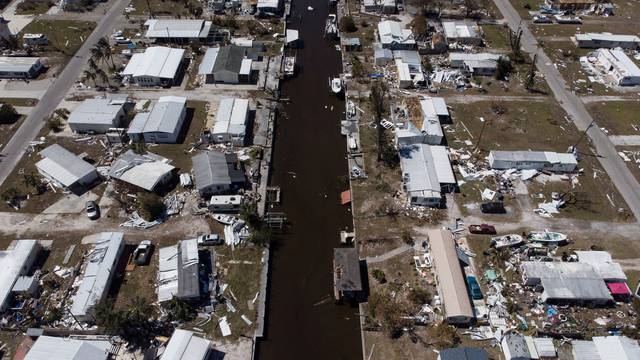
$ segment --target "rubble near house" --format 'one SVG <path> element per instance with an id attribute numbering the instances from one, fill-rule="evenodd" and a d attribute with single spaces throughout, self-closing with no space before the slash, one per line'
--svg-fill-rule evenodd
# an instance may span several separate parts
<path id="1" fill-rule="evenodd" d="M 442 25 L 445 37 L 450 47 L 456 47 L 459 45 L 467 45 L 480 46 L 482 43 L 482 30 L 477 23 L 470 21 L 443 21 Z"/>
<path id="2" fill-rule="evenodd" d="M 499 59 L 505 55 L 489 53 L 449 53 L 449 63 L 452 68 L 457 68 L 476 76 L 493 76 L 497 69 L 497 63 Z"/>
<path id="3" fill-rule="evenodd" d="M 615 86 L 635 86 L 640 85 L 640 69 L 622 50 L 614 49 L 613 50 L 601 48 L 588 56 L 580 58 L 580 63 L 587 74 L 591 74 L 590 80 L 593 82 L 600 82 L 606 85 Z"/>
<path id="4" fill-rule="evenodd" d="M 573 154 L 567 153 L 560 153 L 541 151 L 491 151 L 488 157 L 489 164 L 492 169 L 505 170 L 507 169 L 549 171 L 554 172 L 571 172 L 576 170 L 577 166 L 577 159 Z"/>
<path id="5" fill-rule="evenodd" d="M 11 307 L 11 295 L 13 294 L 16 283 L 20 277 L 27 275 L 36 260 L 41 249 L 41 247 L 37 240 L 18 240 L 6 250 L 0 251 L 0 269 L 2 272 L 0 279 L 0 311 L 5 311 Z"/>
<path id="6" fill-rule="evenodd" d="M 169 160 L 159 155 L 149 152 L 142 154 L 136 154 L 133 150 L 129 150 L 121 155 L 113 162 L 109 171 L 109 176 L 141 188 L 148 191 L 154 191 L 158 187 L 169 182 L 173 175 L 174 167 L 169 164 Z"/>
<path id="7" fill-rule="evenodd" d="M 412 31 L 402 27 L 402 23 L 395 21 L 386 20 L 378 23 L 378 33 L 379 41 L 382 46 L 382 48 L 394 50 L 410 50 L 415 49 L 416 43 Z"/>
<path id="8" fill-rule="evenodd" d="M 112 281 L 116 273 L 116 267 L 124 248 L 123 233 L 115 232 L 105 232 L 100 234 L 94 245 L 85 258 L 86 260 L 82 274 L 78 281 L 78 289 L 71 299 L 72 303 L 70 311 L 76 321 L 87 322 L 93 322 L 92 310 L 108 293 Z"/>

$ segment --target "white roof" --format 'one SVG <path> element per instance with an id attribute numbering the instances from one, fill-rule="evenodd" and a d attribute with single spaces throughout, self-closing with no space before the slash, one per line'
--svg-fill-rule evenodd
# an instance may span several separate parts
<path id="1" fill-rule="evenodd" d="M 71 124 L 92 124 L 109 125 L 113 124 L 121 110 L 122 110 L 125 102 L 121 99 L 88 99 L 84 101 L 69 114 L 68 123 Z"/>
<path id="2" fill-rule="evenodd" d="M 33 67 L 40 63 L 40 59 L 36 57 L 0 57 L 0 72 L 28 72 Z"/>
<path id="3" fill-rule="evenodd" d="M 207 340 L 196 336 L 192 332 L 181 329 L 176 329 L 172 335 L 160 360 L 205 360 L 211 347 L 211 343 Z"/>
<path id="4" fill-rule="evenodd" d="M 259 9 L 262 8 L 275 9 L 279 7 L 279 0 L 258 0 L 257 4 L 257 8 Z"/>
<path id="5" fill-rule="evenodd" d="M 188 19 L 149 19 L 144 24 L 149 27 L 146 33 L 146 37 L 151 38 L 194 38 L 207 37 L 210 28 L 213 22 L 209 21 Z"/>
<path id="6" fill-rule="evenodd" d="M 620 35 L 604 32 L 600 33 L 584 33 L 586 34 L 580 33 L 576 34 L 575 37 L 578 41 L 599 41 L 622 42 L 627 42 L 640 43 L 640 37 L 633 35 Z"/>
<path id="7" fill-rule="evenodd" d="M 244 58 L 246 59 L 242 59 L 241 66 L 239 72 L 240 75 L 248 75 L 251 73 L 251 69 L 253 60 L 248 58 Z"/>
<path id="8" fill-rule="evenodd" d="M 212 133 L 215 134 L 230 134 L 233 136 L 244 136 L 246 129 L 246 123 L 249 101 L 248 99 L 224 98 L 220 102 L 215 120 L 214 127 Z"/>
<path id="9" fill-rule="evenodd" d="M 41 171 L 47 174 L 65 187 L 71 186 L 81 179 L 90 174 L 96 172 L 95 168 L 90 164 L 75 154 L 57 144 L 54 144 L 39 152 L 44 158 L 36 163 L 36 167 Z"/>
<path id="10" fill-rule="evenodd" d="M 601 337 L 597 336 L 593 338 L 593 342 L 601 359 L 604 360 L 635 360 L 640 359 L 640 347 L 637 340 L 634 340 L 624 336 L 609 336 Z"/>
<path id="11" fill-rule="evenodd" d="M 442 25 L 444 29 L 445 36 L 448 38 L 476 38 L 480 37 L 479 27 L 476 23 L 464 21 L 443 21 Z"/>
<path id="12" fill-rule="evenodd" d="M 445 146 L 435 146 L 423 144 L 415 144 L 401 147 L 399 153 L 404 182 L 408 192 L 424 192 L 425 196 L 440 198 L 441 184 L 450 183 L 455 183 L 455 179 L 448 158 Z"/>
<path id="13" fill-rule="evenodd" d="M 575 251 L 579 262 L 594 264 L 597 263 L 609 263 L 613 262 L 612 258 L 610 253 L 606 251 Z"/>
<path id="14" fill-rule="evenodd" d="M 212 48 L 208 48 L 199 66 L 198 71 L 198 75 L 203 75 L 212 74 L 216 59 L 220 50 L 220 47 L 214 47 Z"/>
<path id="15" fill-rule="evenodd" d="M 149 191 L 153 191 L 157 184 L 169 173 L 173 171 L 174 167 L 169 164 L 169 160 L 156 154 L 148 152 L 144 154 L 135 154 L 131 149 L 123 154 L 113 163 L 109 172 L 109 176 L 135 185 Z"/>
<path id="16" fill-rule="evenodd" d="M 174 78 L 184 56 L 185 49 L 163 47 L 148 47 L 145 52 L 133 54 L 129 62 L 122 73 L 122 75 L 135 77 L 144 76 L 172 79 Z"/>
<path id="17" fill-rule="evenodd" d="M 623 76 L 640 77 L 640 68 L 623 52 L 625 51 L 615 49 L 611 50 L 607 49 L 598 49 L 599 55 L 603 57 L 613 65 L 619 73 Z"/>
<path id="18" fill-rule="evenodd" d="M 450 52 L 449 55 L 449 61 L 453 63 L 457 62 L 472 61 L 496 61 L 503 55 L 499 54 L 489 53 L 474 53 L 454 52 Z"/>
<path id="19" fill-rule="evenodd" d="M 70 312 L 75 316 L 87 316 L 94 305 L 102 299 L 110 284 L 114 268 L 117 264 L 119 256 L 124 245 L 122 232 L 103 232 L 91 251 L 87 258 L 87 263 L 81 281 L 80 285 L 76 293 L 72 298 L 72 304 Z"/>
<path id="20" fill-rule="evenodd" d="M 587 279 L 626 280 L 626 276 L 621 266 L 617 263 L 595 263 L 573 262 L 543 262 L 523 261 L 522 266 L 523 272 L 527 278 L 553 278 L 576 279 Z"/>
<path id="21" fill-rule="evenodd" d="M 452 184 L 456 183 L 455 177 L 452 169 L 448 152 L 445 146 L 435 146 L 431 145 L 430 149 L 433 162 L 438 181 L 441 184 Z"/>
<path id="22" fill-rule="evenodd" d="M 0 251 L 0 273 L 2 274 L 0 277 L 0 297 L 1 305 L 4 306 L 18 277 L 23 275 L 23 268 L 38 245 L 36 240 L 18 240 L 13 248 L 9 250 Z"/>
<path id="23" fill-rule="evenodd" d="M 382 21 L 378 23 L 378 34 L 380 38 L 380 42 L 384 44 L 398 43 L 405 44 L 415 44 L 415 41 L 413 37 L 412 31 L 408 29 L 403 29 L 400 22 L 392 21 Z"/>
<path id="24" fill-rule="evenodd" d="M 399 81 L 409 81 L 413 80 L 411 78 L 408 64 L 401 61 L 403 60 L 399 59 L 396 59 L 395 61 L 397 69 Z"/>
<path id="25" fill-rule="evenodd" d="M 421 108 L 425 117 L 431 117 L 448 116 L 450 115 L 444 98 L 440 97 L 428 97 L 420 101 Z"/>
<path id="26" fill-rule="evenodd" d="M 186 97 L 170 96 L 164 96 L 159 98 L 150 113 L 138 113 L 131 122 L 128 133 L 134 133 L 138 134 L 145 133 L 163 133 L 174 134 L 180 132 L 180 123 L 183 111 L 186 106 Z"/>
<path id="27" fill-rule="evenodd" d="M 158 301 L 162 302 L 170 300 L 175 295 L 178 293 L 178 245 L 174 245 L 172 246 L 164 247 L 159 249 L 159 267 L 157 279 L 158 287 L 157 286 Z"/>
<path id="28" fill-rule="evenodd" d="M 80 340 L 68 338 L 45 336 L 39 336 L 23 360 L 107 360 L 109 357 L 109 350 L 111 346 L 110 342 L 97 340 Z"/>

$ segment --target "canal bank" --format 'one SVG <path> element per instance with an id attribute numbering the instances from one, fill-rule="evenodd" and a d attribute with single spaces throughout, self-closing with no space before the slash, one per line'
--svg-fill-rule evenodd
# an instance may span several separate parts
<path id="1" fill-rule="evenodd" d="M 329 79 L 342 71 L 340 53 L 334 45 L 323 38 L 324 26 L 328 13 L 327 0 L 314 0 L 305 2 L 293 1 L 289 24 L 290 28 L 299 30 L 304 46 L 297 53 L 298 72 L 296 77 L 282 83 L 281 97 L 290 100 L 285 102 L 276 127 L 271 183 L 282 188 L 282 204 L 275 210 L 284 212 L 290 223 L 287 233 L 279 237 L 272 245 L 266 328 L 265 337 L 258 343 L 257 358 L 262 360 L 277 359 L 361 359 L 360 327 L 357 307 L 334 305 L 332 285 L 333 281 L 332 268 L 333 249 L 339 245 L 339 231 L 352 228 L 350 209 L 339 204 L 338 194 L 348 187 L 345 138 L 340 135 L 340 121 L 343 117 L 344 102 L 331 95 L 328 86 Z"/>

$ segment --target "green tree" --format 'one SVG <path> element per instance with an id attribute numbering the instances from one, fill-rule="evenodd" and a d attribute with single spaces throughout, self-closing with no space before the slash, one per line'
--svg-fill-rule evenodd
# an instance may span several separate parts
<path id="1" fill-rule="evenodd" d="M 340 19 L 339 23 L 339 27 L 341 31 L 349 33 L 352 33 L 358 30 L 354 20 L 351 16 L 344 16 Z"/>
<path id="2" fill-rule="evenodd" d="M 138 214 L 146 221 L 153 221 L 161 217 L 166 209 L 165 205 L 161 197 L 153 193 L 144 192 L 140 192 L 137 194 L 136 201 Z"/>
<path id="3" fill-rule="evenodd" d="M 380 284 L 383 284 L 387 282 L 386 277 L 386 276 L 383 270 L 379 269 L 374 269 L 371 274 L 372 274 L 372 277 L 377 280 Z"/>
<path id="4" fill-rule="evenodd" d="M 98 303 L 93 309 L 92 314 L 96 324 L 103 329 L 105 333 L 113 335 L 118 334 L 121 330 L 125 320 L 124 312 L 115 308 L 113 299 L 108 299 Z"/>
<path id="5" fill-rule="evenodd" d="M 96 81 L 97 78 L 96 73 L 88 69 L 83 71 L 83 77 L 85 80 L 91 80 L 95 88 L 97 86 Z"/>
<path id="6" fill-rule="evenodd" d="M 174 297 L 170 300 L 163 306 L 166 308 L 168 315 L 170 321 L 188 321 L 194 318 L 196 314 L 195 309 L 190 305 L 184 301 Z"/>
<path id="7" fill-rule="evenodd" d="M 10 104 L 0 104 L 0 123 L 3 124 L 12 124 L 16 122 L 20 117 L 20 116 L 13 106 Z"/>
<path id="8" fill-rule="evenodd" d="M 501 56 L 497 61 L 497 66 L 495 75 L 496 79 L 501 80 L 505 80 L 510 74 L 513 69 L 510 59 L 503 56 Z"/>
<path id="9" fill-rule="evenodd" d="M 115 63 L 113 57 L 113 53 L 109 42 L 107 38 L 105 37 L 101 37 L 103 38 L 100 38 L 96 46 L 100 48 L 103 56 L 106 60 L 110 61 L 111 69 L 115 71 Z"/>
<path id="10" fill-rule="evenodd" d="M 429 34 L 428 27 L 427 18 L 423 15 L 416 15 L 413 19 L 411 23 L 412 31 L 417 40 L 422 40 L 426 39 Z"/>
<path id="11" fill-rule="evenodd" d="M 52 131 L 56 133 L 61 132 L 64 126 L 63 121 L 60 117 L 55 114 L 53 114 L 48 118 L 47 123 L 47 127 Z"/>
<path id="12" fill-rule="evenodd" d="M 431 295 L 425 288 L 419 287 L 414 287 L 409 291 L 408 296 L 408 300 L 418 307 L 431 302 Z"/>

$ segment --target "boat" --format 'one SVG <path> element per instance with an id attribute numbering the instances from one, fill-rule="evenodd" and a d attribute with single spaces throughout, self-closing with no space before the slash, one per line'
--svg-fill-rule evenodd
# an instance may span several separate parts
<path id="1" fill-rule="evenodd" d="M 333 93 L 338 94 L 342 92 L 343 90 L 343 82 L 341 78 L 339 77 L 335 78 L 330 79 L 330 86 Z"/>
<path id="2" fill-rule="evenodd" d="M 338 29 L 337 16 L 334 14 L 329 14 L 329 15 L 326 21 L 325 30 L 325 37 L 328 38 L 337 38 L 338 36 Z"/>
<path id="3" fill-rule="evenodd" d="M 225 225 L 229 225 L 233 224 L 236 220 L 237 219 L 233 216 L 224 214 L 213 214 L 212 217 L 215 220 Z"/>
<path id="4" fill-rule="evenodd" d="M 497 236 L 491 238 L 491 244 L 494 248 L 498 249 L 517 246 L 521 245 L 525 241 L 521 235 L 513 234 L 507 234 L 509 235 Z"/>
<path id="5" fill-rule="evenodd" d="M 284 58 L 284 72 L 285 76 L 290 77 L 294 76 L 295 72 L 295 63 L 296 59 L 294 55 L 290 57 L 289 56 Z"/>
<path id="6" fill-rule="evenodd" d="M 356 109 L 355 104 L 353 101 L 349 100 L 346 103 L 346 112 L 347 118 L 352 118 L 356 116 Z"/>
<path id="7" fill-rule="evenodd" d="M 535 231 L 529 232 L 527 236 L 527 240 L 532 242 L 555 245 L 564 244 L 568 242 L 568 237 L 564 234 L 556 232 L 551 232 L 546 230 L 544 231 Z"/>

